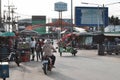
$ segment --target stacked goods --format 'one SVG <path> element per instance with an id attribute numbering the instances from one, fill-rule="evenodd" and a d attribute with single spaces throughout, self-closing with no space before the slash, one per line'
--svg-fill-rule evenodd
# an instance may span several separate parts
<path id="1" fill-rule="evenodd" d="M 18 45 L 18 50 L 20 51 L 21 55 L 21 60 L 22 62 L 26 62 L 30 61 L 30 44 L 27 42 L 19 42 Z"/>
<path id="2" fill-rule="evenodd" d="M 18 49 L 30 49 L 30 44 L 26 42 L 19 42 L 18 45 Z"/>
<path id="3" fill-rule="evenodd" d="M 21 57 L 22 62 L 26 62 L 30 61 L 30 51 L 25 51 L 24 53 L 26 54 L 22 54 Z"/>

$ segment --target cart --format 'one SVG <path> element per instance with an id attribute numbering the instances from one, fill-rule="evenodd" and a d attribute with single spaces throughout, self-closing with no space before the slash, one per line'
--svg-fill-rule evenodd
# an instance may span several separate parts
<path id="1" fill-rule="evenodd" d="M 63 51 L 65 53 L 70 53 L 75 56 L 76 56 L 77 50 L 77 49 L 70 46 L 66 47 L 64 47 L 60 46 L 59 49 L 60 56 L 62 56 Z"/>
<path id="2" fill-rule="evenodd" d="M 18 42 L 17 52 L 20 54 L 21 62 L 29 62 L 30 60 L 30 56 L 31 52 L 30 45 L 28 42 Z"/>
<path id="3" fill-rule="evenodd" d="M 61 41 L 59 42 L 58 43 L 58 51 L 60 54 L 61 57 L 62 55 L 62 53 L 70 53 L 75 56 L 76 56 L 77 50 L 77 49 L 69 45 L 70 46 L 65 45 L 67 44 L 62 41 Z"/>

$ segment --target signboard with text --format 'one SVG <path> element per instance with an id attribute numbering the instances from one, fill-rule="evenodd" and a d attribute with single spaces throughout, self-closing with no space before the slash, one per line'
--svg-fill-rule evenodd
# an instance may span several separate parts
<path id="1" fill-rule="evenodd" d="M 93 26 L 97 27 L 98 25 L 101 26 L 107 26 L 108 24 L 108 8 L 106 7 L 75 7 L 75 22 L 76 26 Z"/>
<path id="2" fill-rule="evenodd" d="M 62 2 L 59 2 L 55 3 L 55 11 L 67 11 L 67 3 Z"/>
<path id="3" fill-rule="evenodd" d="M 32 16 L 32 25 L 33 25 L 46 24 L 46 16 Z M 41 34 L 47 33 L 46 32 L 46 28 L 47 27 L 43 26 L 39 28 L 37 28 L 34 30 Z"/>

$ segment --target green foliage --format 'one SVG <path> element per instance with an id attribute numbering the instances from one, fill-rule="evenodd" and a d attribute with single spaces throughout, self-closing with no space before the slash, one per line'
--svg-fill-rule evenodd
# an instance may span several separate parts
<path id="1" fill-rule="evenodd" d="M 112 16 L 110 17 L 109 18 L 109 24 L 114 25 L 120 25 L 120 19 L 117 17 Z"/>

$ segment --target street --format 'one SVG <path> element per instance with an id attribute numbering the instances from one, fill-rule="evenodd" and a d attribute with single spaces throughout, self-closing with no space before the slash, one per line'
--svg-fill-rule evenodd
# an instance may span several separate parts
<path id="1" fill-rule="evenodd" d="M 43 73 L 41 61 L 37 62 L 38 61 L 23 62 L 20 67 L 17 67 L 17 66 L 14 62 L 10 63 L 10 77 L 5 80 L 120 80 L 120 61 L 120 56 L 114 55 L 98 56 L 97 54 L 97 50 L 79 50 L 77 55 L 76 56 L 72 56 L 72 54 L 68 53 L 63 53 L 63 56 L 61 57 L 60 58 L 59 53 L 55 53 L 57 59 L 56 60 L 56 68 L 53 68 L 52 72 L 49 72 L 48 75 L 46 75 Z M 2 80 L 1 78 L 0 80 Z"/>

